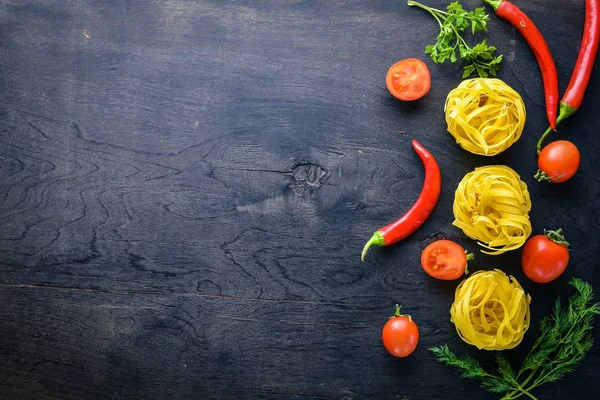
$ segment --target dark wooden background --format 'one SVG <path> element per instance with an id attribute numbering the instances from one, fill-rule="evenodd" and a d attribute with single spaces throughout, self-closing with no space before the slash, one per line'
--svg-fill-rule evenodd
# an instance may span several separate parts
<path id="1" fill-rule="evenodd" d="M 421 250 L 436 237 L 452 238 L 474 252 L 476 245 L 451 225 L 453 193 L 462 176 L 477 166 L 498 162 L 513 167 L 529 185 L 534 206 L 531 215 L 535 232 L 562 226 L 572 244 L 572 262 L 562 278 L 542 287 L 526 280 L 519 267 L 520 250 L 497 258 L 478 255 L 472 270 L 496 267 L 515 275 L 531 295 L 534 325 L 519 348 L 506 352 L 517 367 L 539 332 L 537 321 L 549 312 L 556 296 L 569 296 L 568 278 L 578 275 L 599 289 L 600 182 L 597 169 L 600 89 L 597 65 L 582 109 L 553 136 L 572 139 L 583 153 L 580 171 L 572 181 L 558 186 L 536 183 L 534 145 L 546 125 L 541 78 L 531 51 L 513 27 L 491 15 L 489 40 L 506 58 L 499 76 L 522 94 L 529 112 L 524 137 L 507 152 L 492 159 L 470 155 L 458 147 L 446 131 L 442 109 L 447 93 L 460 82 L 460 66 L 429 64 L 433 81 L 431 92 L 416 104 L 403 104 L 390 97 L 383 80 L 390 65 L 402 58 L 419 57 L 437 35 L 437 23 L 427 14 L 394 0 L 261 0 L 33 1 L 1 0 L 0 15 L 0 399 L 482 399 L 495 398 L 433 360 L 426 348 L 447 343 L 459 354 L 473 354 L 488 367 L 494 355 L 461 343 L 448 316 L 456 282 L 438 282 L 425 275 L 418 263 Z M 433 216 L 409 239 L 390 248 L 374 250 L 362 264 L 359 251 L 375 229 L 404 213 L 419 195 L 424 168 L 409 145 L 416 138 L 436 156 L 443 172 L 443 192 Z M 583 1 L 534 0 L 518 2 L 545 34 L 557 62 L 561 91 L 565 89 L 578 52 L 584 13 Z M 379 333 L 397 301 L 418 321 L 422 337 L 417 351 L 408 359 L 396 359 L 385 353 Z M 571 391 L 599 395 L 600 348 L 597 344 L 574 375 L 534 392 L 542 399 L 566 398 Z M 427 0 L 429 4 L 444 8 L 447 1 Z M 480 1 L 464 0 L 467 9 L 480 5 Z"/>

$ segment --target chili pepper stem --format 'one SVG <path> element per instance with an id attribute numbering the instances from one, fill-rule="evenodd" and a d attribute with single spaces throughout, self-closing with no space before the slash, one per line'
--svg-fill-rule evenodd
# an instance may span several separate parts
<path id="1" fill-rule="evenodd" d="M 367 253 L 370 247 L 374 245 L 381 246 L 379 247 L 385 246 L 385 243 L 384 238 L 382 232 L 378 231 L 376 231 L 366 244 L 363 249 L 361 256 L 361 260 L 364 261 Z"/>
<path id="2" fill-rule="evenodd" d="M 487 4 L 493 8 L 495 12 L 496 11 L 497 11 L 499 6 L 502 1 L 503 0 L 483 0 L 483 2 Z"/>
<path id="3" fill-rule="evenodd" d="M 556 127 L 556 123 L 558 103 L 558 83 L 556 66 L 549 47 L 546 41 L 533 21 L 517 6 L 507 0 L 482 0 L 487 4 L 493 7 L 496 15 L 509 22 L 519 31 L 533 52 L 541 72 L 545 96 L 546 114 L 550 125 L 554 130 Z"/>
<path id="4" fill-rule="evenodd" d="M 559 114 L 556 121 L 556 125 L 557 125 L 575 113 L 578 110 L 568 104 L 561 101 L 559 108 Z M 541 154 L 541 148 L 544 140 L 553 130 L 550 126 L 544 133 L 539 140 L 536 147 L 537 155 Z"/>

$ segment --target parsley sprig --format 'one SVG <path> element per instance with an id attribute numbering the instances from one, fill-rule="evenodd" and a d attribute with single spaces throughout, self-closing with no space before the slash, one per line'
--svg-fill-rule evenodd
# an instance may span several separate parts
<path id="1" fill-rule="evenodd" d="M 595 315 L 600 314 L 600 303 L 590 304 L 593 294 L 591 285 L 575 277 L 569 283 L 576 289 L 576 293 L 570 298 L 567 306 L 562 308 L 560 300 L 555 303 L 553 315 L 545 318 L 540 322 L 541 334 L 534 344 L 530 352 L 523 362 L 519 372 L 515 373 L 508 362 L 500 353 L 496 353 L 496 361 L 498 368 L 496 373 L 487 373 L 474 358 L 468 357 L 458 357 L 449 349 L 447 345 L 430 349 L 437 360 L 462 371 L 462 378 L 481 380 L 481 386 L 492 393 L 505 393 L 503 400 L 511 400 L 523 396 L 536 399 L 531 393 L 533 389 L 545 383 L 555 382 L 567 374 L 573 372 L 575 368 L 582 360 L 593 344 L 591 332 Z"/>
<path id="2" fill-rule="evenodd" d="M 430 55 L 433 61 L 438 64 L 442 63 L 448 60 L 454 64 L 457 60 L 457 53 L 466 63 L 463 69 L 463 79 L 469 77 L 475 72 L 481 77 L 495 76 L 503 59 L 502 55 L 495 56 L 496 47 L 488 45 L 486 39 L 472 47 L 467 43 L 462 35 L 470 26 L 472 35 L 480 31 L 487 32 L 487 23 L 489 16 L 482 7 L 468 12 L 456 1 L 449 4 L 446 11 L 432 8 L 412 0 L 406 4 L 420 8 L 430 13 L 436 20 L 440 27 L 440 32 L 437 37 L 437 44 L 426 46 L 425 53 Z"/>

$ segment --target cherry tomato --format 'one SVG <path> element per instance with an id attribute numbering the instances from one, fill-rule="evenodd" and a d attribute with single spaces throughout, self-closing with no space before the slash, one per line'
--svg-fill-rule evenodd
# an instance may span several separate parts
<path id="1" fill-rule="evenodd" d="M 560 276 L 565 270 L 569 262 L 569 255 L 568 244 L 562 235 L 562 231 L 560 229 L 556 231 L 547 231 L 545 235 L 537 235 L 530 238 L 524 246 L 521 259 L 523 271 L 528 278 L 537 283 L 546 283 L 554 280 Z"/>
<path id="2" fill-rule="evenodd" d="M 580 154 L 576 146 L 571 142 L 564 140 L 560 140 L 551 143 L 542 150 L 538 158 L 538 173 L 535 178 L 541 181 L 549 181 L 553 183 L 562 183 L 572 178 L 577 171 L 580 163 Z"/>
<path id="3" fill-rule="evenodd" d="M 408 101 L 418 100 L 427 94 L 431 85 L 431 77 L 430 72 L 426 64 L 421 60 L 414 58 L 410 58 L 398 62 L 389 69 L 386 78 L 386 84 L 388 89 L 393 96 L 401 100 Z"/>
<path id="4" fill-rule="evenodd" d="M 409 315 L 400 315 L 400 306 L 396 304 L 396 310 L 395 315 L 388 320 L 384 326 L 382 332 L 382 339 L 384 346 L 389 353 L 396 357 L 408 357 L 415 349 L 419 340 L 419 331 L 417 325 Z"/>
<path id="5" fill-rule="evenodd" d="M 421 264 L 426 273 L 435 278 L 443 280 L 454 280 L 459 278 L 466 273 L 467 263 L 473 256 L 472 254 L 467 255 L 464 249 L 457 243 L 447 240 L 438 240 L 428 245 L 423 251 L 421 257 Z"/>

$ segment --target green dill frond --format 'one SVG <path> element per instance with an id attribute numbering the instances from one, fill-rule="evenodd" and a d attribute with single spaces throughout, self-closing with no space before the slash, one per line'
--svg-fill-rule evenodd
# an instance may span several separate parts
<path id="1" fill-rule="evenodd" d="M 476 379 L 481 380 L 481 386 L 492 393 L 507 393 L 505 398 L 514 399 L 525 395 L 534 398 L 530 391 L 543 384 L 555 382 L 565 375 L 573 372 L 593 346 L 594 340 L 591 332 L 594 322 L 594 317 L 600 313 L 600 303 L 590 304 L 593 298 L 593 290 L 590 284 L 577 278 L 568 282 L 575 288 L 575 292 L 564 307 L 559 299 L 555 302 L 552 315 L 541 320 L 540 324 L 541 332 L 516 375 L 507 359 L 499 353 L 496 354 L 497 374 L 486 373 L 476 360 L 470 357 L 457 357 L 447 346 L 431 349 L 437 360 L 461 370 L 463 378 Z"/>
<path id="2" fill-rule="evenodd" d="M 498 366 L 497 373 L 506 380 L 515 381 L 516 377 L 515 373 L 507 359 L 499 352 L 497 352 L 495 359 Z"/>

